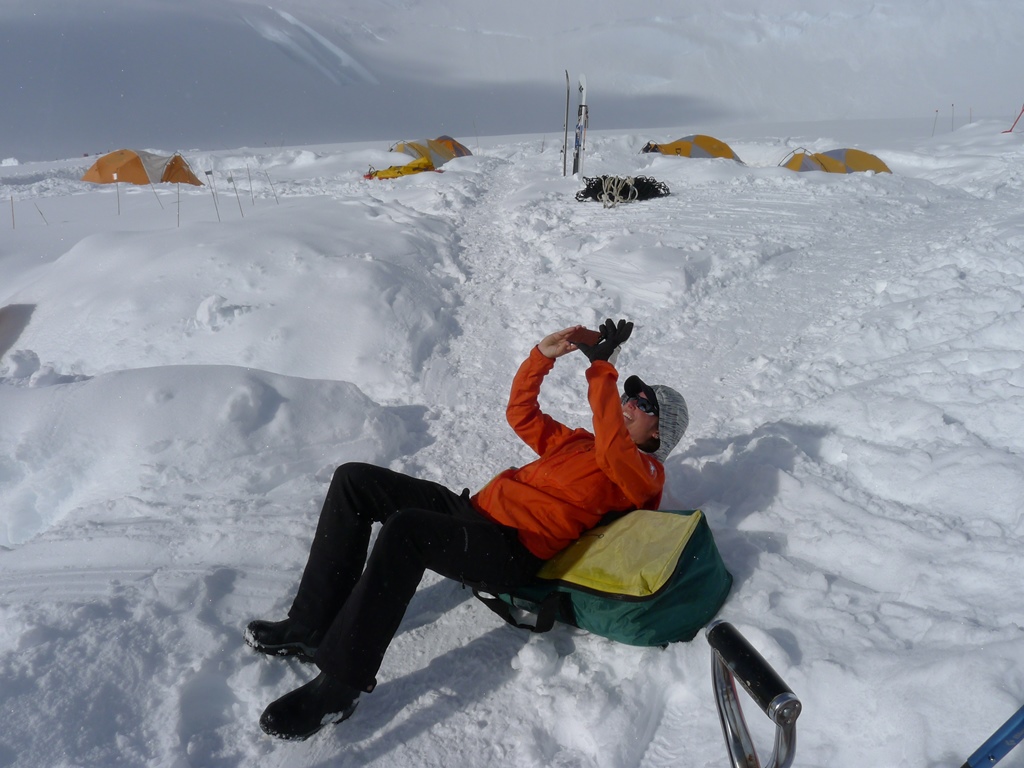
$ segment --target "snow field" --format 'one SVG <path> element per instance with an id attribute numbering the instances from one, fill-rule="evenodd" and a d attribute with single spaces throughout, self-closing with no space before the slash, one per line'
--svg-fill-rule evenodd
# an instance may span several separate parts
<path id="1" fill-rule="evenodd" d="M 264 705 L 312 676 L 304 664 L 257 657 L 242 646 L 241 629 L 253 616 L 280 617 L 289 605 L 331 470 L 345 460 L 373 461 L 458 487 L 477 487 L 500 468 L 530 460 L 501 419 L 510 377 L 533 343 L 553 329 L 625 315 L 638 325 L 618 367 L 679 388 L 691 407 L 691 430 L 668 462 L 667 508 L 704 508 L 737 584 L 721 615 L 745 633 L 802 699 L 800 764 L 957 765 L 1017 707 L 1022 616 L 1010 600 L 1020 572 L 1019 328 L 1022 314 L 1019 143 L 981 124 L 938 141 L 894 138 L 875 149 L 897 173 L 857 176 L 799 175 L 748 159 L 830 140 L 796 132 L 784 139 L 724 136 L 750 165 L 637 155 L 649 135 L 595 134 L 587 172 L 654 176 L 673 190 L 667 198 L 609 208 L 573 199 L 579 183 L 562 177 L 557 147 L 536 137 L 487 141 L 440 173 L 373 185 L 360 179 L 367 166 L 389 164 L 388 153 L 360 146 L 212 154 L 198 162 L 218 166 L 220 223 L 208 189 L 185 191 L 179 228 L 171 190 L 122 190 L 119 216 L 112 191 L 79 184 L 82 162 L 2 169 L 0 193 L 40 207 L 52 222 L 25 215 L 1 248 L 5 307 L 17 307 L 0 368 L 0 527 L 3 537 L 0 765 L 430 765 L 601 766 L 719 765 L 726 758 L 711 694 L 708 649 L 702 638 L 664 650 L 629 648 L 562 627 L 540 638 L 505 628 L 455 583 L 427 577 L 385 662 L 378 687 L 349 722 L 300 745 L 273 742 L 255 726 Z M 546 383 L 541 404 L 559 419 L 586 426 L 582 357 L 562 359 Z M 753 710 L 747 715 L 765 759 L 772 733 Z M 228 171 L 242 181 L 241 209 L 222 183 Z"/>

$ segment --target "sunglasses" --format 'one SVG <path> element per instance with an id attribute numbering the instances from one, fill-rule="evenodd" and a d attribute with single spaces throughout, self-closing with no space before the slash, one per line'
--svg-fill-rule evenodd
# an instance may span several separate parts
<path id="1" fill-rule="evenodd" d="M 633 401 L 639 410 L 646 414 L 656 416 L 658 415 L 658 410 L 653 403 L 641 396 L 630 397 L 629 400 Z"/>

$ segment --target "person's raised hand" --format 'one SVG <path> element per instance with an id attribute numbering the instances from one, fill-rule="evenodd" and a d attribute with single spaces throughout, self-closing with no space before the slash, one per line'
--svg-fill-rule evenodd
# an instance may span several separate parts
<path id="1" fill-rule="evenodd" d="M 551 359 L 555 359 L 576 349 L 578 346 L 569 341 L 569 337 L 577 331 L 583 328 L 584 326 L 576 325 L 559 331 L 557 331 L 547 336 L 538 343 L 538 349 L 545 356 Z"/>
<path id="2" fill-rule="evenodd" d="M 630 337 L 634 324 L 621 318 L 617 323 L 609 318 L 600 328 L 601 338 L 598 342 L 592 345 L 577 343 L 576 345 L 588 358 L 592 363 L 598 360 L 609 361 L 616 349 Z"/>

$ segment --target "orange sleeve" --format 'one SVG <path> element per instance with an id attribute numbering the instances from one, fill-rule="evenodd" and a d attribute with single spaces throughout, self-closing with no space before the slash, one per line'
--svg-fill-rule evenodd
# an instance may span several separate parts
<path id="1" fill-rule="evenodd" d="M 626 429 L 617 384 L 618 374 L 614 366 L 604 361 L 595 361 L 586 372 L 589 385 L 588 397 L 593 412 L 596 458 L 599 467 L 609 478 L 638 508 L 655 496 L 660 496 L 664 481 L 664 470 L 654 457 L 639 450 Z"/>
<path id="2" fill-rule="evenodd" d="M 518 370 L 513 380 L 508 404 L 506 410 L 506 417 L 509 424 L 519 437 L 539 455 L 544 455 L 549 448 L 562 442 L 572 434 L 573 430 L 540 411 L 538 396 L 543 379 L 552 370 L 555 361 L 545 356 L 535 346 Z"/>
<path id="3" fill-rule="evenodd" d="M 541 457 L 525 466 L 502 471 L 470 499 L 476 509 L 486 518 L 516 529 L 521 542 L 541 559 L 550 558 L 595 525 L 610 511 L 625 511 L 631 508 L 658 509 L 665 476 L 663 465 L 652 456 L 639 450 L 629 436 L 622 414 L 615 367 L 605 362 L 594 362 L 587 371 L 588 391 L 596 436 L 583 429 L 572 430 L 542 413 L 536 400 L 541 383 L 555 362 L 534 349 L 516 374 L 507 410 L 510 425 Z"/>

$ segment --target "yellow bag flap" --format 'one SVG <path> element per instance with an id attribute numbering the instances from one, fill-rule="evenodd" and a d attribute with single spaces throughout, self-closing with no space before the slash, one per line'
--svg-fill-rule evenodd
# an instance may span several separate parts
<path id="1" fill-rule="evenodd" d="M 632 597 L 645 597 L 656 593 L 672 576 L 680 557 L 702 516 L 699 510 L 687 516 L 652 510 L 636 510 L 608 525 L 596 527 L 544 564 L 537 574 L 540 578 L 554 580 L 589 589 Z"/>

